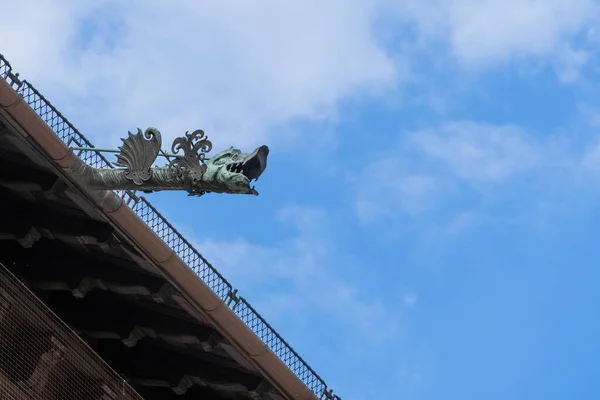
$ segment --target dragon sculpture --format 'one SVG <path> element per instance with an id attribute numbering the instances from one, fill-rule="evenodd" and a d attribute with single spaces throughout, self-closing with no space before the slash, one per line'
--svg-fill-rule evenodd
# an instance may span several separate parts
<path id="1" fill-rule="evenodd" d="M 75 169 L 83 184 L 90 189 L 99 190 L 138 190 L 146 192 L 169 190 L 185 190 L 192 196 L 200 196 L 206 193 L 259 194 L 251 184 L 253 180 L 257 180 L 265 170 L 269 150 L 267 146 L 261 146 L 251 153 L 244 153 L 232 147 L 207 159 L 205 154 L 212 149 L 212 144 L 201 129 L 175 139 L 172 146 L 173 155 L 165 155 L 161 149 L 162 141 L 160 132 L 155 128 L 149 128 L 142 132 L 139 128 L 136 134 L 129 133 L 128 138 L 122 139 L 123 144 L 120 148 L 115 165 L 123 168 L 109 168 L 105 169 L 93 168 L 82 161 Z M 169 164 L 162 167 L 152 167 L 160 154 L 168 158 Z"/>

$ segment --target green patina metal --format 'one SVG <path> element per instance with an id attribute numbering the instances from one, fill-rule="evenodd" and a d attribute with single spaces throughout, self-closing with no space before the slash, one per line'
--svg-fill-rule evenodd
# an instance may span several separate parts
<path id="1" fill-rule="evenodd" d="M 170 190 L 185 190 L 191 195 L 199 196 L 206 193 L 259 194 L 251 184 L 252 180 L 257 180 L 265 170 L 269 150 L 267 146 L 261 146 L 251 153 L 244 153 L 232 147 L 209 158 L 205 156 L 212 148 L 212 144 L 201 129 L 175 139 L 172 145 L 172 153 L 165 153 L 161 148 L 162 141 L 160 132 L 155 128 L 147 128 L 143 133 L 139 128 L 136 134 L 129 133 L 129 137 L 122 139 L 123 144 L 118 150 L 76 147 L 72 150 L 118 153 L 115 165 L 124 168 L 93 168 L 82 162 L 72 168 L 88 188 L 100 190 L 139 190 L 147 192 Z M 153 167 L 158 155 L 169 159 L 169 165 L 161 167 Z"/>
<path id="2" fill-rule="evenodd" d="M 72 150 L 77 151 L 90 151 L 104 153 L 120 153 L 120 150 L 116 149 L 91 148 L 89 147 L 71 147 Z M 161 151 L 158 156 L 162 156 L 166 158 L 178 158 L 183 157 L 182 155 L 165 153 L 166 152 Z"/>

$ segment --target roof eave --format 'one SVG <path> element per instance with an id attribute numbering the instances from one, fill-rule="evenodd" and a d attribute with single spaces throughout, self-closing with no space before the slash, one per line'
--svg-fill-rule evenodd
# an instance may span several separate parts
<path id="1" fill-rule="evenodd" d="M 142 254 L 147 260 L 155 265 L 169 282 L 179 290 L 199 316 L 208 318 L 247 360 L 258 369 L 273 386 L 290 399 L 314 400 L 318 398 L 268 347 L 177 255 L 171 248 L 112 191 L 90 191 L 78 180 L 77 169 L 82 161 L 63 142 L 8 83 L 0 78 L 0 111 L 13 126 L 28 142 L 39 150 L 57 174 L 92 203 L 112 226 Z"/>

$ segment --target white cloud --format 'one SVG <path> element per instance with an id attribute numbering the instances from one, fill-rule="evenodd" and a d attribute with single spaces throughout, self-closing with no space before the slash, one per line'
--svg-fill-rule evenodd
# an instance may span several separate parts
<path id="1" fill-rule="evenodd" d="M 217 241 L 207 238 L 196 240 L 197 248 L 239 289 L 241 294 L 249 297 L 253 304 L 271 321 L 303 326 L 309 323 L 320 323 L 322 317 L 328 318 L 330 324 L 341 324 L 352 328 L 356 334 L 387 338 L 395 336 L 403 309 L 416 305 L 416 294 L 411 294 L 400 301 L 401 307 L 389 307 L 382 301 L 362 291 L 360 287 L 341 276 L 339 268 L 343 261 L 333 256 L 336 252 L 332 237 L 335 233 L 331 228 L 329 219 L 323 211 L 308 207 L 293 206 L 282 209 L 278 214 L 281 222 L 295 227 L 297 234 L 283 239 L 277 243 L 263 245 L 240 239 Z"/>
<path id="2" fill-rule="evenodd" d="M 404 70 L 411 62 L 404 59 L 414 51 L 400 44 L 400 55 L 387 51 L 372 31 L 383 14 L 399 20 L 393 24 L 399 33 L 407 20 L 419 26 L 419 41 L 430 51 L 438 48 L 431 43 L 441 40 L 448 43 L 453 54 L 466 66 L 488 66 L 523 56 L 553 57 L 560 78 L 566 82 L 576 80 L 580 69 L 588 60 L 588 49 L 573 48 L 569 42 L 573 35 L 589 27 L 589 42 L 594 37 L 592 24 L 597 18 L 597 6 L 592 0 L 431 0 L 380 1 L 342 0 L 323 2 L 315 0 L 237 2 L 234 8 L 230 3 L 212 0 L 200 2 L 176 0 L 167 3 L 154 0 L 127 2 L 108 0 L 89 2 L 23 0 L 4 7 L 0 16 L 0 48 L 21 74 L 39 87 L 99 145 L 110 145 L 128 130 L 149 125 L 158 126 L 166 136 L 165 142 L 187 130 L 204 128 L 217 146 L 237 145 L 247 147 L 268 141 L 272 145 L 291 140 L 309 140 L 301 135 L 290 138 L 274 131 L 275 126 L 299 118 L 317 119 L 331 116 L 340 100 L 359 94 L 377 94 L 391 88 L 406 76 Z"/>
<path id="3" fill-rule="evenodd" d="M 578 169 L 577 179 L 580 184 L 584 186 L 589 186 L 590 182 L 596 182 L 598 174 L 600 171 L 600 140 L 597 134 L 593 134 L 584 141 L 584 148 L 582 157 L 576 165 Z M 585 123 L 595 131 L 600 127 L 600 107 L 591 104 L 581 103 L 578 106 L 579 113 Z"/>
<path id="4" fill-rule="evenodd" d="M 475 67 L 492 66 L 499 62 L 503 62 L 530 56 L 551 56 L 577 34 L 592 26 L 598 22 L 598 4 L 592 0 L 435 0 L 429 1 L 408 0 L 398 3 L 398 11 L 404 18 L 415 23 L 421 34 L 440 39 L 450 45 L 451 51 L 464 66 Z"/>
<path id="5" fill-rule="evenodd" d="M 70 101 L 69 110 L 93 119 L 84 124 L 99 130 L 117 127 L 121 131 L 145 124 L 158 125 L 168 136 L 203 127 L 221 144 L 255 145 L 265 140 L 266 128 L 298 117 L 317 118 L 329 115 L 341 98 L 358 93 L 376 93 L 395 81 L 395 64 L 376 42 L 370 28 L 380 9 L 374 3 L 351 0 L 322 1 L 310 0 L 281 2 L 273 0 L 231 3 L 214 0 L 199 2 L 177 0 L 168 2 L 154 1 L 119 2 L 110 0 L 81 4 L 66 0 L 38 1 L 26 0 L 3 8 L 0 18 L 0 48 L 22 74 L 57 95 L 64 94 L 63 103 Z M 81 109 L 95 106 L 102 110 L 100 115 Z"/>
<path id="6" fill-rule="evenodd" d="M 577 105 L 580 113 L 584 119 L 586 123 L 595 128 L 600 127 L 600 107 L 595 106 L 588 104 L 581 103 Z"/>
<path id="7" fill-rule="evenodd" d="M 415 307 L 418 301 L 418 297 L 417 293 L 409 292 L 404 294 L 402 300 L 404 305 L 409 308 Z"/>
<path id="8" fill-rule="evenodd" d="M 515 126 L 480 123 L 469 121 L 458 121 L 444 124 L 439 127 L 403 134 L 399 146 L 392 149 L 393 153 L 367 164 L 356 181 L 359 185 L 357 192 L 356 207 L 358 217 L 365 222 L 406 214 L 420 214 L 435 210 L 451 197 L 467 189 L 488 199 L 497 197 L 498 192 L 538 188 L 543 182 L 551 182 L 556 171 L 571 173 L 578 156 L 571 153 L 566 141 L 548 137 L 542 139 Z M 460 211 L 446 228 L 447 233 L 456 233 L 477 223 L 476 213 L 470 211 Z M 525 177 L 529 178 L 524 186 L 508 186 Z"/>
<path id="9" fill-rule="evenodd" d="M 447 183 L 441 180 L 436 176 L 424 172 L 414 171 L 405 159 L 398 157 L 386 157 L 368 164 L 361 173 L 357 181 L 359 185 L 356 206 L 356 210 L 360 218 L 365 221 L 371 221 L 396 215 L 400 212 L 411 214 L 418 214 L 434 208 L 442 194 L 448 189 Z"/>
<path id="10" fill-rule="evenodd" d="M 581 162 L 582 167 L 589 172 L 596 174 L 600 171 L 600 142 L 599 142 L 589 148 Z"/>
<path id="11" fill-rule="evenodd" d="M 65 73 L 63 70 L 66 63 L 65 57 L 69 51 L 69 45 L 73 37 L 77 37 L 78 31 L 77 23 L 95 8 L 80 2 L 74 2 L 66 0 L 43 1 L 31 0 L 24 0 L 17 3 L 3 4 L 2 11 L 0 15 L 0 51 L 24 77 L 31 80 L 54 79 L 56 75 L 63 77 Z"/>
<path id="12" fill-rule="evenodd" d="M 539 165 L 542 160 L 540 145 L 519 128 L 514 126 L 496 126 L 488 124 L 465 121 L 448 123 L 435 130 L 428 130 L 416 132 L 407 136 L 406 141 L 409 147 L 425 158 L 441 164 L 442 168 L 449 170 L 458 178 L 466 181 L 499 183 Z"/>
<path id="13" fill-rule="evenodd" d="M 560 56 L 555 63 L 555 69 L 559 80 L 563 83 L 571 83 L 579 81 L 581 77 L 581 71 L 591 58 L 590 52 L 585 50 L 578 50 L 574 49 L 569 45 L 565 45 L 559 52 Z"/>
<path id="14" fill-rule="evenodd" d="M 450 236 L 457 235 L 464 231 L 469 229 L 476 225 L 479 221 L 480 216 L 476 212 L 470 211 L 465 211 L 459 213 L 452 218 L 448 223 L 440 227 L 441 234 L 444 236 Z"/>

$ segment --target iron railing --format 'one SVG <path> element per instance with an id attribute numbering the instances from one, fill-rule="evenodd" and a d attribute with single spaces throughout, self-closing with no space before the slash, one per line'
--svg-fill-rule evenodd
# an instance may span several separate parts
<path id="1" fill-rule="evenodd" d="M 323 380 L 244 298 L 237 295 L 237 291 L 177 230 L 146 198 L 137 196 L 135 192 L 116 192 L 124 198 L 135 213 L 203 280 L 262 341 L 322 400 L 341 400 L 326 384 Z M 0 76 L 16 90 L 33 110 L 37 113 L 65 144 L 71 147 L 94 147 L 90 141 L 80 132 L 27 80 L 21 80 L 18 73 L 14 73 L 8 61 L 0 53 Z M 79 153 L 80 158 L 94 168 L 113 168 L 112 164 L 98 151 L 86 150 Z"/>

